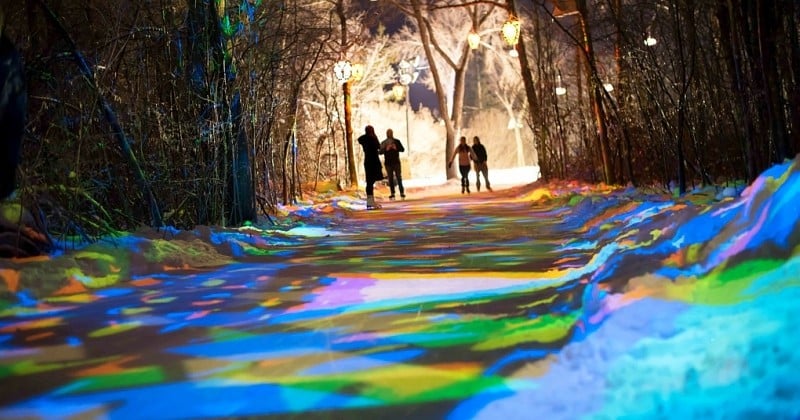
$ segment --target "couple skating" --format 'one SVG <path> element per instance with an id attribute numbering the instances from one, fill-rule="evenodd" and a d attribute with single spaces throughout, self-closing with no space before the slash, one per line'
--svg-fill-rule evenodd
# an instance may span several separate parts
<path id="1" fill-rule="evenodd" d="M 485 147 L 482 145 L 478 136 L 473 137 L 473 143 L 472 147 L 468 146 L 466 136 L 461 136 L 459 145 L 455 149 L 448 163 L 448 168 L 452 166 L 453 161 L 458 157 L 459 170 L 461 177 L 461 194 L 470 193 L 470 189 L 468 177 L 470 171 L 471 161 L 474 161 L 476 174 L 476 183 L 477 191 L 480 191 L 481 185 L 480 176 L 483 175 L 487 190 L 492 191 L 488 178 L 488 174 L 487 153 Z"/>
<path id="2" fill-rule="evenodd" d="M 386 173 L 389 179 L 390 195 L 389 200 L 395 200 L 395 180 L 401 197 L 405 199 L 405 192 L 402 180 L 402 171 L 399 153 L 406 151 L 398 139 L 394 138 L 392 128 L 386 131 L 387 138 L 380 143 L 372 125 L 368 125 L 365 129 L 365 133 L 357 139 L 364 151 L 364 164 L 366 183 L 367 209 L 381 208 L 374 199 L 374 183 L 383 179 L 384 177 L 379 155 L 383 154 Z"/>

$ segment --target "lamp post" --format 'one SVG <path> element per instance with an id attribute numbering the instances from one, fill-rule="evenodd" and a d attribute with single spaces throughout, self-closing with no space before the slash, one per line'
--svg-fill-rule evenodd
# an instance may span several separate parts
<path id="1" fill-rule="evenodd" d="M 353 148 L 353 130 L 351 120 L 350 80 L 353 76 L 353 67 L 350 62 L 346 60 L 338 61 L 334 66 L 334 72 L 335 76 L 342 84 L 344 100 L 345 134 L 345 139 L 348 163 L 349 181 L 351 187 L 356 187 L 358 183 Z"/>
<path id="2" fill-rule="evenodd" d="M 405 88 L 405 101 L 406 133 L 407 152 L 410 160 L 411 150 L 410 144 L 409 121 L 410 93 L 410 85 L 416 81 L 419 75 L 417 68 L 420 59 L 416 57 L 412 60 L 401 60 L 398 64 L 398 82 Z"/>
<path id="3" fill-rule="evenodd" d="M 520 56 L 516 48 L 519 41 L 521 30 L 521 23 L 512 13 L 500 29 L 503 40 L 510 47 L 509 54 L 515 58 Z M 522 152 L 523 148 L 520 130 L 521 126 L 514 114 L 513 110 L 509 110 L 510 118 L 508 129 L 513 130 L 517 145 L 517 160 L 519 167 L 524 166 L 524 156 Z M 473 28 L 467 36 L 467 42 L 471 50 L 477 49 L 481 45 L 480 34 Z M 479 99 L 478 103 L 480 107 L 480 91 L 478 93 Z M 478 78 L 478 89 L 480 89 L 480 80 Z M 477 77 L 480 77 L 480 70 Z M 491 46 L 486 45 L 492 50 Z M 497 31 L 496 29 L 491 32 Z"/>

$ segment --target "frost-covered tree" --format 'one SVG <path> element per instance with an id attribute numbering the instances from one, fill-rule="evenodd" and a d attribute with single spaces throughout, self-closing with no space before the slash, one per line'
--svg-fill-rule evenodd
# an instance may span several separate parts
<path id="1" fill-rule="evenodd" d="M 392 2 L 408 16 L 409 26 L 405 28 L 398 39 L 406 45 L 405 49 L 408 55 L 422 55 L 429 66 L 421 81 L 430 87 L 436 94 L 440 117 L 446 129 L 445 154 L 441 160 L 449 179 L 458 177 L 454 167 L 447 168 L 448 155 L 454 149 L 456 137 L 460 135 L 463 123 L 463 113 L 466 77 L 472 52 L 466 38 L 472 30 L 481 31 L 499 10 L 495 4 L 462 0 L 436 1 L 409 0 Z"/>

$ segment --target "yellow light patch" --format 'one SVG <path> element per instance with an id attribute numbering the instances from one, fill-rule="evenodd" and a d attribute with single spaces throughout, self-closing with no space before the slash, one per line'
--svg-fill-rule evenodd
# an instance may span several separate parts
<path id="1" fill-rule="evenodd" d="M 282 301 L 278 298 L 277 297 L 273 297 L 261 303 L 260 306 L 265 307 L 271 307 L 279 305 Z"/>
<path id="2" fill-rule="evenodd" d="M 55 303 L 59 302 L 82 303 L 87 303 L 92 302 L 98 300 L 97 296 L 87 293 L 78 294 L 63 296 L 56 296 L 43 299 L 44 301 L 49 302 Z"/>
<path id="3" fill-rule="evenodd" d="M 141 326 L 142 322 L 137 321 L 132 322 L 113 324 L 103 328 L 94 331 L 89 334 L 89 337 L 95 338 L 113 335 L 133 330 Z"/>

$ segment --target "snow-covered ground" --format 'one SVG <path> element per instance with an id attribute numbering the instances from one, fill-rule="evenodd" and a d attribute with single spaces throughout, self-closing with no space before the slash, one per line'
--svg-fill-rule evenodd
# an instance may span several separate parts
<path id="1" fill-rule="evenodd" d="M 408 180 L 420 192 L 446 192 L 445 197 L 401 203 L 377 212 L 364 212 L 360 191 L 325 191 L 280 209 L 282 226 L 259 225 L 235 229 L 199 227 L 191 232 L 142 230 L 64 254 L 0 264 L 0 280 L 6 291 L 0 324 L 0 388 L 4 390 L 0 417 L 132 416 L 151 417 L 330 414 L 363 418 L 410 417 L 505 419 L 800 419 L 800 334 L 795 333 L 800 307 L 800 158 L 770 168 L 744 190 L 710 187 L 679 198 L 633 189 L 565 182 L 540 183 L 502 192 L 496 202 L 471 198 L 494 196 L 486 191 L 464 200 L 450 180 Z M 519 185 L 530 172 L 491 171 L 494 185 Z M 141 352 L 129 340 L 138 333 L 153 341 Z M 492 243 L 482 243 L 482 228 L 491 233 Z M 279 274 L 283 282 L 269 289 Z"/>
<path id="2" fill-rule="evenodd" d="M 528 184 L 539 180 L 539 166 L 529 166 L 524 167 L 505 169 L 490 169 L 489 174 L 489 179 L 492 185 L 501 186 L 512 186 Z M 446 177 L 443 175 L 439 177 L 421 178 L 412 178 L 404 181 L 404 186 L 411 188 L 418 187 L 429 187 L 442 185 L 447 183 Z M 475 180 L 475 172 L 471 171 L 469 177 L 470 181 L 474 184 Z M 451 182 L 458 182 L 458 179 Z"/>

